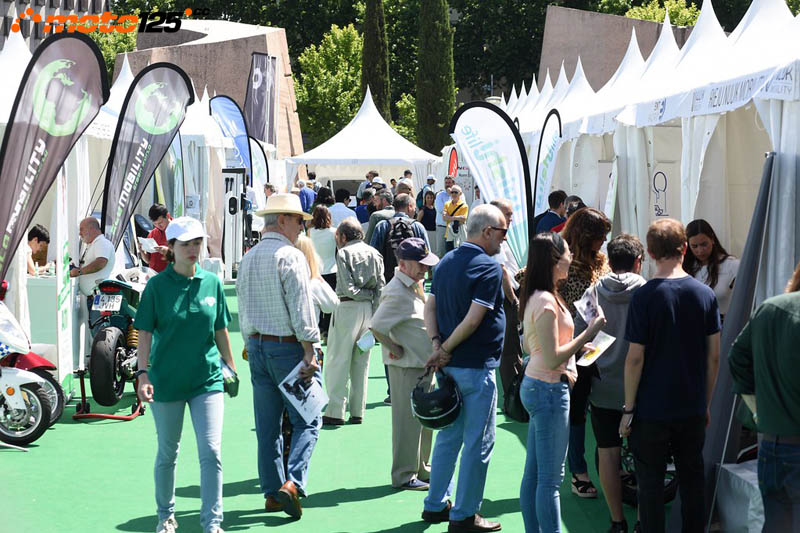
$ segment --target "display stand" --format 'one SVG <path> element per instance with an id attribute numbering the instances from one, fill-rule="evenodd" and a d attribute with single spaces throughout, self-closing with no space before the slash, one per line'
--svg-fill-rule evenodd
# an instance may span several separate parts
<path id="1" fill-rule="evenodd" d="M 79 370 L 74 373 L 79 377 L 80 385 L 81 399 L 76 408 L 76 413 L 71 417 L 75 420 L 92 419 L 105 419 L 127 421 L 132 420 L 145 413 L 146 407 L 137 396 L 137 402 L 131 406 L 131 415 L 116 415 L 90 412 L 90 405 L 87 399 L 85 391 L 85 380 L 86 370 Z M 134 389 L 138 391 L 138 380 L 134 380 Z"/>

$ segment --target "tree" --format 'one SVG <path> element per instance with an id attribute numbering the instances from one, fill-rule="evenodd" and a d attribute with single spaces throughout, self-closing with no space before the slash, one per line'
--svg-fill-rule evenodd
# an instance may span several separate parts
<path id="1" fill-rule="evenodd" d="M 118 54 L 135 50 L 136 46 L 136 32 L 123 33 L 117 32 L 104 33 L 97 31 L 86 34 L 98 45 L 105 63 L 109 85 L 110 87 L 113 83 L 113 77 L 116 59 Z"/>
<path id="2" fill-rule="evenodd" d="M 681 26 L 692 26 L 695 24 L 700 12 L 699 8 L 692 2 L 688 7 L 684 0 L 664 0 L 664 5 L 660 4 L 659 0 L 650 0 L 650 2 L 641 6 L 633 7 L 625 13 L 625 17 L 660 22 L 664 21 L 665 15 L 665 9 L 669 9 L 670 21 L 672 25 Z"/>
<path id="3" fill-rule="evenodd" d="M 390 90 L 388 48 L 383 7 L 383 0 L 367 0 L 366 4 L 361 72 L 361 94 L 364 95 L 369 86 L 375 104 L 379 112 L 387 122 L 391 122 L 390 103 L 391 94 Z"/>
<path id="4" fill-rule="evenodd" d="M 537 71 L 541 51 L 546 9 L 551 0 L 504 0 L 500 2 L 491 2 L 484 0 L 450 0 L 450 6 L 459 14 L 454 26 L 454 58 L 456 86 L 462 89 L 470 88 L 477 99 L 489 95 L 490 76 L 494 74 L 495 82 L 504 76 L 508 87 L 514 84 L 518 87 L 523 80 L 529 85 L 533 72 Z"/>
<path id="5" fill-rule="evenodd" d="M 453 30 L 450 25 L 447 0 L 422 0 L 420 14 L 416 105 L 417 109 L 417 137 L 419 145 L 429 152 L 438 153 L 440 149 L 450 143 L 448 131 L 449 123 L 455 109 L 455 92 L 453 58 Z"/>
<path id="6" fill-rule="evenodd" d="M 302 129 L 313 145 L 320 144 L 332 136 L 347 124 L 357 112 L 362 101 L 359 83 L 361 67 L 363 40 L 352 24 L 343 28 L 333 25 L 323 38 L 319 46 L 311 45 L 297 58 L 302 71 L 297 76 L 295 81 L 297 105 Z"/>
<path id="7" fill-rule="evenodd" d="M 417 114 L 416 101 L 414 96 L 410 94 L 402 94 L 400 98 L 396 103 L 398 114 L 398 118 L 396 122 L 392 124 L 393 128 L 402 136 L 414 144 L 417 144 Z"/>

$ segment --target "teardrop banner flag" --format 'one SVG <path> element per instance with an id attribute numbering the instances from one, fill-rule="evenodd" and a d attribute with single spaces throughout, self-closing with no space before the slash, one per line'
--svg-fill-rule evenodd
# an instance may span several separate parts
<path id="1" fill-rule="evenodd" d="M 107 237 L 116 247 L 122 239 L 126 225 L 160 162 L 169 148 L 186 115 L 186 107 L 195 101 L 189 77 L 180 67 L 169 63 L 156 63 L 146 67 L 134 78 L 124 101 L 115 133 L 110 156 L 111 164 L 106 175 L 101 224 Z"/>
<path id="2" fill-rule="evenodd" d="M 224 135 L 232 139 L 242 167 L 246 168 L 248 173 L 248 182 L 250 183 L 252 179 L 252 171 L 250 145 L 246 123 L 241 109 L 233 99 L 225 95 L 221 95 L 210 98 L 209 105 L 209 111 L 211 115 L 220 127 Z"/>
<path id="3" fill-rule="evenodd" d="M 556 157 L 562 142 L 562 129 L 560 113 L 554 108 L 549 111 L 543 123 L 539 136 L 536 165 L 536 173 L 533 186 L 532 215 L 538 215 L 545 212 L 549 208 L 548 199 L 555 170 Z M 541 152 L 544 146 L 545 152 Z"/>
<path id="4" fill-rule="evenodd" d="M 469 168 L 486 202 L 502 198 L 511 202 L 514 216 L 506 238 L 519 266 L 524 266 L 527 260 L 529 236 L 528 228 L 532 225 L 531 203 L 530 172 L 522 138 L 508 115 L 498 107 L 487 102 L 475 101 L 464 105 L 455 112 L 450 124 L 450 135 L 455 140 L 459 156 Z"/>
<path id="5" fill-rule="evenodd" d="M 88 38 L 79 34 L 58 34 L 47 38 L 35 51 L 22 78 L 0 149 L 0 232 L 0 281 L 5 277 L 12 258 L 38 208 L 75 143 L 97 114 L 110 95 L 104 61 L 98 47 Z"/>

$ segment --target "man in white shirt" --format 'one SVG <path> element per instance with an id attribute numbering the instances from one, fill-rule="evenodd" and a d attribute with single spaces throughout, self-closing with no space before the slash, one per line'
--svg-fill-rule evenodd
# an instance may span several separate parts
<path id="1" fill-rule="evenodd" d="M 356 195 L 357 200 L 361 201 L 363 191 L 368 187 L 370 187 L 374 179 L 374 178 L 378 176 L 378 171 L 370 170 L 365 177 L 365 181 L 360 184 L 358 189 Z"/>
<path id="2" fill-rule="evenodd" d="M 350 193 L 345 189 L 339 189 L 335 191 L 335 197 L 336 203 L 328 208 L 331 215 L 331 226 L 335 228 L 346 218 L 351 217 L 357 217 L 356 212 L 348 207 L 347 206 L 350 200 Z"/>
<path id="3" fill-rule="evenodd" d="M 81 239 L 86 245 L 77 267 L 73 265 L 70 270 L 70 277 L 78 277 L 80 292 L 87 296 L 91 295 L 97 283 L 109 277 L 114 267 L 115 261 L 115 252 L 113 244 L 102 234 L 99 222 L 94 217 L 88 217 L 81 221 L 79 227 L 79 234 Z"/>
<path id="4" fill-rule="evenodd" d="M 501 264 L 503 271 L 503 286 L 505 298 L 503 303 L 506 319 L 506 327 L 499 371 L 503 390 L 507 390 L 513 380 L 522 370 L 522 349 L 518 330 L 519 324 L 518 318 L 519 302 L 517 295 L 519 284 L 515 278 L 519 270 L 519 266 L 506 239 L 501 244 L 500 252 L 493 257 Z M 506 199 L 500 199 L 490 202 L 504 214 L 508 228 L 512 226 L 513 212 L 512 204 Z"/>

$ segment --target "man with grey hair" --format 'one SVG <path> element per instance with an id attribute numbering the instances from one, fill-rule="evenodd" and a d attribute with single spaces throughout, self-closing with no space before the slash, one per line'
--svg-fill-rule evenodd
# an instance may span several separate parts
<path id="1" fill-rule="evenodd" d="M 86 246 L 81 254 L 78 266 L 70 266 L 70 277 L 78 277 L 79 289 L 81 294 L 91 297 L 97 283 L 109 277 L 114 268 L 115 262 L 115 250 L 113 244 L 102 233 L 99 221 L 93 217 L 87 217 L 80 222 L 79 227 L 80 238 Z"/>
<path id="2" fill-rule="evenodd" d="M 506 320 L 506 325 L 503 348 L 499 370 L 503 391 L 507 392 L 512 380 L 522 371 L 522 350 L 519 333 L 519 322 L 518 317 L 519 301 L 517 293 L 520 284 L 514 279 L 520 268 L 507 241 L 503 241 L 500 252 L 494 257 L 503 268 L 503 288 L 505 296 L 503 303 Z M 511 202 L 506 199 L 499 199 L 489 202 L 502 212 L 508 226 L 510 229 L 513 219 L 513 208 Z"/>
<path id="3" fill-rule="evenodd" d="M 276 187 L 274 184 L 270 183 L 265 183 L 263 189 L 264 187 L 264 193 L 266 198 L 268 198 L 274 194 L 278 192 Z"/>
<path id="4" fill-rule="evenodd" d="M 424 314 L 426 327 L 434 351 L 426 365 L 441 370 L 453 378 L 461 391 L 463 404 L 460 414 L 453 424 L 437 433 L 432 457 L 429 493 L 424 502 L 423 520 L 433 523 L 449 521 L 448 532 L 495 531 L 502 529 L 499 523 L 487 521 L 478 514 L 482 500 L 486 477 L 495 439 L 495 418 L 497 399 L 495 372 L 502 351 L 505 320 L 503 307 L 502 268 L 491 256 L 497 254 L 509 228 L 500 209 L 491 205 L 480 205 L 467 219 L 467 241 L 442 259 L 434 273 L 430 296 L 426 301 Z M 454 471 L 459 452 L 461 452 L 455 504 L 451 505 Z"/>
<path id="5" fill-rule="evenodd" d="M 436 241 L 433 245 L 434 251 L 441 259 L 446 252 L 445 235 L 446 237 L 447 223 L 443 217 L 445 203 L 450 200 L 450 189 L 455 183 L 455 178 L 449 175 L 444 178 L 445 189 L 436 194 L 435 199 L 434 206 L 437 212 L 436 219 Z"/>
<path id="6" fill-rule="evenodd" d="M 298 180 L 297 185 L 299 189 L 299 196 L 301 203 L 302 208 L 304 212 L 309 213 L 313 204 L 316 199 L 316 193 L 313 189 L 309 188 L 304 180 Z"/>
<path id="7" fill-rule="evenodd" d="M 301 362 L 300 376 L 307 380 L 320 378 L 313 344 L 319 341 L 319 331 L 312 301 L 308 264 L 302 252 L 294 246 L 306 220 L 312 218 L 302 210 L 300 200 L 294 194 L 276 194 L 269 197 L 265 209 L 255 214 L 263 217 L 265 230 L 262 240 L 243 257 L 236 282 L 240 327 L 246 346 L 251 372 L 256 434 L 258 445 L 258 472 L 267 512 L 283 511 L 297 519 L 303 514 L 298 498 L 305 493 L 308 464 L 318 438 L 320 423 L 319 416 L 308 423 L 281 392 L 278 385 Z M 288 472 L 284 470 L 281 424 L 284 408 L 288 411 L 293 430 L 288 462 Z"/>
<path id="8" fill-rule="evenodd" d="M 374 248 L 382 254 L 384 262 L 384 275 L 388 284 L 394 275 L 394 270 L 397 265 L 396 250 L 398 245 L 407 238 L 414 237 L 420 238 L 425 242 L 426 246 L 430 246 L 424 226 L 412 218 L 415 210 L 412 197 L 404 192 L 396 196 L 393 203 L 395 213 L 393 217 L 379 222 L 376 226 L 369 243 Z"/>
<path id="9" fill-rule="evenodd" d="M 365 242 L 370 243 L 372 238 L 373 233 L 378 223 L 384 220 L 388 220 L 394 216 L 395 212 L 393 205 L 394 198 L 392 194 L 389 190 L 383 189 L 375 193 L 373 200 L 373 204 L 375 211 L 370 215 L 368 228 L 366 232 Z"/>
<path id="10" fill-rule="evenodd" d="M 324 425 L 343 425 L 345 413 L 349 404 L 350 421 L 353 425 L 362 423 L 366 402 L 369 356 L 369 352 L 363 353 L 356 344 L 359 338 L 368 330 L 373 312 L 377 307 L 381 290 L 384 286 L 383 259 L 377 251 L 363 241 L 363 231 L 356 218 L 348 217 L 341 222 L 336 231 L 335 238 L 339 249 L 336 256 L 337 272 L 336 294 L 341 302 L 332 315 L 324 370 L 325 384 L 329 398 L 329 403 L 322 420 Z"/>

